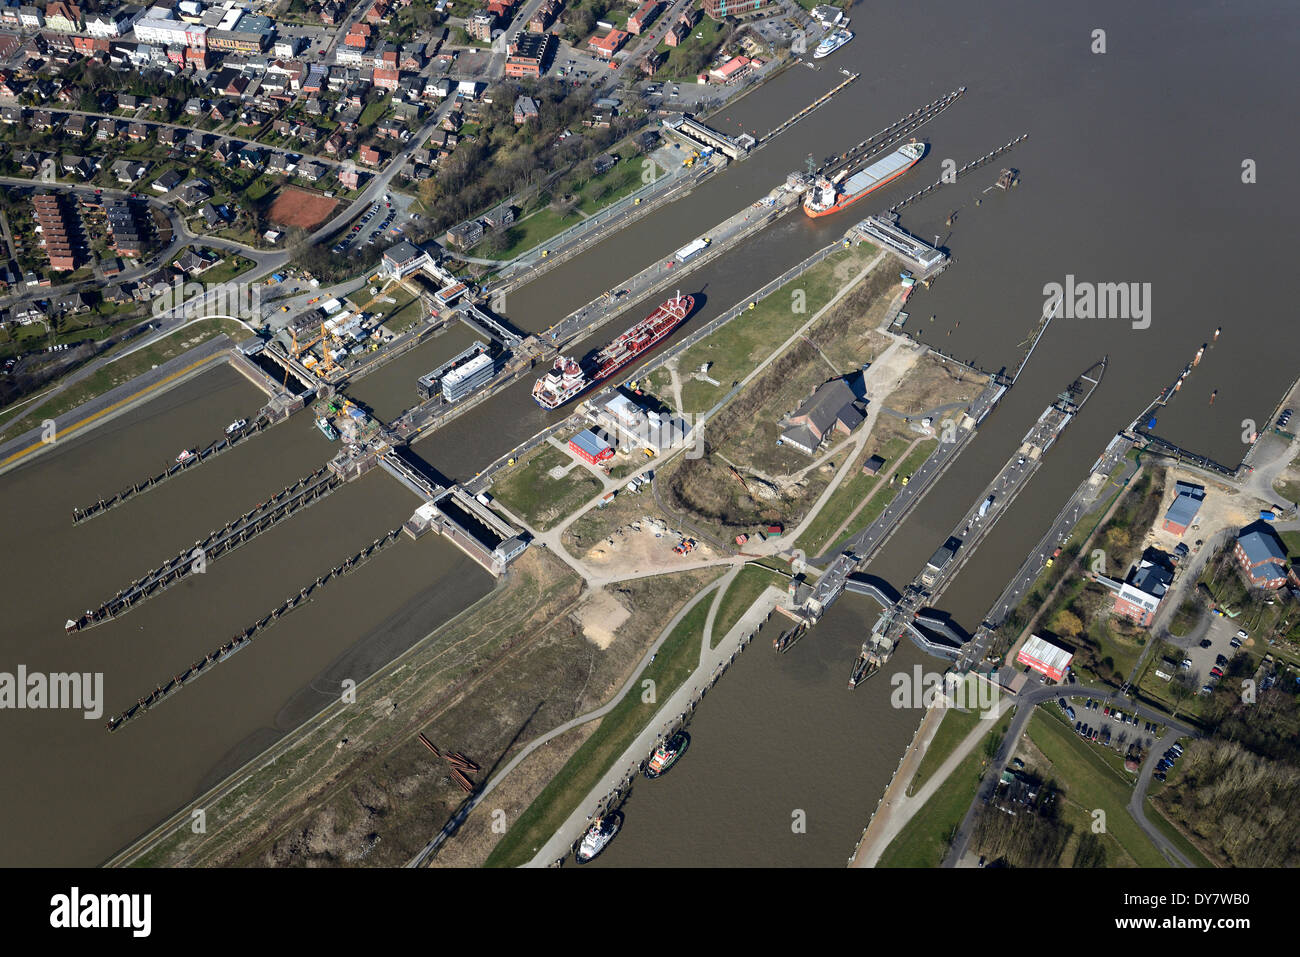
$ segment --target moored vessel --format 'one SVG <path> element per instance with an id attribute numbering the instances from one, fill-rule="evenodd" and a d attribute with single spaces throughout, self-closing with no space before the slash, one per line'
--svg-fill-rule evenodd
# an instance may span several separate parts
<path id="1" fill-rule="evenodd" d="M 556 409 L 613 375 L 638 357 L 649 351 L 691 314 L 695 303 L 695 297 L 678 295 L 662 303 L 650 314 L 599 351 L 582 361 L 562 356 L 557 358 L 551 370 L 535 383 L 532 394 L 538 405 L 547 410 Z"/>
<path id="2" fill-rule="evenodd" d="M 834 52 L 849 42 L 854 38 L 854 33 L 846 28 L 835 31 L 822 40 L 814 51 L 813 58 L 818 59 L 823 58 Z"/>
<path id="3" fill-rule="evenodd" d="M 197 452 L 190 449 L 183 449 L 176 457 L 175 461 L 179 464 L 186 463 L 197 456 Z"/>
<path id="4" fill-rule="evenodd" d="M 690 745 L 690 737 L 685 731 L 679 730 L 654 751 L 644 771 L 645 777 L 653 779 L 665 774 L 677 761 Z"/>
<path id="5" fill-rule="evenodd" d="M 803 206 L 806 215 L 814 218 L 840 211 L 872 192 L 886 185 L 905 173 L 923 157 L 926 151 L 925 143 L 910 141 L 846 177 L 843 172 L 832 179 L 822 175 L 816 178 L 804 197 Z"/>
<path id="6" fill-rule="evenodd" d="M 239 418 L 226 427 L 226 435 L 232 435 L 246 427 L 247 423 L 247 419 Z"/>
<path id="7" fill-rule="evenodd" d="M 324 416 L 316 418 L 316 427 L 331 441 L 338 439 L 338 433 Z"/>
<path id="8" fill-rule="evenodd" d="M 586 863 L 592 860 L 605 849 L 621 827 L 622 821 L 622 814 L 616 810 L 594 820 L 582 840 L 575 856 L 578 863 Z"/>

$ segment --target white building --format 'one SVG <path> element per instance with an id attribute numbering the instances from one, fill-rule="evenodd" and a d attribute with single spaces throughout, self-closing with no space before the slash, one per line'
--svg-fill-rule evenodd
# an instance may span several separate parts
<path id="1" fill-rule="evenodd" d="M 178 20 L 154 17 L 155 10 L 151 10 L 148 15 L 135 22 L 134 33 L 137 41 L 164 46 L 184 46 L 195 49 L 206 49 L 206 40 L 207 26 L 188 24 Z"/>
<path id="2" fill-rule="evenodd" d="M 136 20 L 143 15 L 143 11 L 138 9 L 130 10 L 124 7 L 110 13 L 98 13 L 88 15 L 85 19 L 86 30 L 89 35 L 96 38 L 110 39 L 122 36 L 129 32 Z"/>

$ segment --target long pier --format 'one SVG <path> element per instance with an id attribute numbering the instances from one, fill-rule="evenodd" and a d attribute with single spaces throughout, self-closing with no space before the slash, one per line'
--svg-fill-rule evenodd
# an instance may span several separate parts
<path id="1" fill-rule="evenodd" d="M 271 612 L 257 620 L 210 653 L 139 699 L 120 715 L 111 716 L 107 721 L 108 731 L 116 731 L 129 721 L 141 716 L 157 704 L 234 654 L 248 646 L 259 634 L 293 610 L 310 600 L 319 589 L 363 565 L 380 552 L 398 540 L 402 529 L 395 528 L 313 581 L 285 600 Z"/>
<path id="2" fill-rule="evenodd" d="M 64 628 L 69 633 L 78 632 L 114 619 L 128 612 L 141 602 L 155 596 L 185 578 L 205 571 L 207 563 L 226 554 L 340 487 L 346 480 L 326 465 L 219 529 L 212 532 L 95 608 L 76 619 L 69 619 Z"/>
<path id="3" fill-rule="evenodd" d="M 821 107 L 837 94 L 861 77 L 859 73 L 850 73 L 845 80 L 794 114 L 759 138 L 757 145 L 761 146 L 788 129 Z"/>
<path id="4" fill-rule="evenodd" d="M 917 130 L 941 114 L 967 91 L 963 86 L 933 101 L 890 123 L 837 157 L 827 157 L 824 163 L 815 169 L 815 173 L 830 176 L 872 154 L 880 152 Z"/>
<path id="5" fill-rule="evenodd" d="M 96 517 L 138 496 L 154 489 L 173 477 L 194 468 L 270 427 L 274 423 L 269 415 L 263 411 L 252 421 L 236 433 L 222 437 L 184 461 L 175 463 L 163 472 L 147 478 L 108 497 L 84 507 L 73 507 L 73 524 L 77 525 Z"/>
<path id="6" fill-rule="evenodd" d="M 919 200 L 935 190 L 954 182 L 963 174 L 974 170 L 990 162 L 999 156 L 1012 149 L 1028 137 L 1029 133 L 1024 133 L 1005 144 L 974 160 L 969 162 L 956 170 L 951 180 L 946 180 L 942 177 L 934 183 L 919 190 L 890 207 L 889 212 L 895 213 L 914 202 Z"/>

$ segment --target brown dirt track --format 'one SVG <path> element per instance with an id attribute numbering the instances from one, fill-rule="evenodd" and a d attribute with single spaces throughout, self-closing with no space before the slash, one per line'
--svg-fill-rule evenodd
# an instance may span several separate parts
<path id="1" fill-rule="evenodd" d="M 294 188 L 286 188 L 280 192 L 270 208 L 268 215 L 270 220 L 282 226 L 309 229 L 317 226 L 328 218 L 338 204 L 336 199 Z"/>

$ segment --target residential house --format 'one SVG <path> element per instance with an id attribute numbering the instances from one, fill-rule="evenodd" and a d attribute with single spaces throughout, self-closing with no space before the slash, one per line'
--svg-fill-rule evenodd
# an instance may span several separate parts
<path id="1" fill-rule="evenodd" d="M 184 177 L 175 169 L 167 169 L 150 184 L 150 188 L 155 191 L 161 193 L 167 193 L 174 189 L 183 181 Z"/>
<path id="2" fill-rule="evenodd" d="M 516 100 L 513 113 L 514 124 L 520 125 L 531 120 L 537 120 L 540 116 L 536 101 L 528 96 L 521 95 Z"/>
<path id="3" fill-rule="evenodd" d="M 145 176 L 150 166 L 149 162 L 127 159 L 123 159 L 113 162 L 111 170 L 118 182 L 128 185 L 137 182 Z"/>

